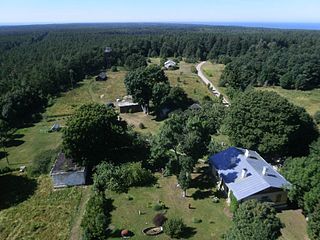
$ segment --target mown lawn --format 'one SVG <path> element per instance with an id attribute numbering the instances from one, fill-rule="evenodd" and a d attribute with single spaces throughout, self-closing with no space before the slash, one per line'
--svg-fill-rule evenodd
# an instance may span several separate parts
<path id="1" fill-rule="evenodd" d="M 168 218 L 175 217 L 182 217 L 188 228 L 184 238 L 197 239 L 220 239 L 221 235 L 231 226 L 231 219 L 227 216 L 228 212 L 225 205 L 225 199 L 221 199 L 221 203 L 213 203 L 209 197 L 212 193 L 210 188 L 211 184 L 206 182 L 211 181 L 206 178 L 206 173 L 193 175 L 195 186 L 187 191 L 188 198 L 182 198 L 181 189 L 177 187 L 177 182 L 176 177 L 161 177 L 159 174 L 158 184 L 152 187 L 134 188 L 129 190 L 128 194 L 121 194 L 109 193 L 109 196 L 114 200 L 113 204 L 115 209 L 112 213 L 112 223 L 111 227 L 116 230 L 125 229 L 131 230 L 135 235 L 132 239 L 151 239 L 142 233 L 142 229 L 153 225 L 152 220 L 157 213 L 151 206 L 161 200 L 167 206 L 166 215 Z M 170 239 L 167 235 L 161 234 L 155 239 Z M 200 219 L 202 223 L 193 223 L 194 218 Z M 128 196 L 132 196 L 133 200 L 128 200 Z M 190 203 L 192 210 L 187 207 Z M 138 214 L 140 209 L 141 215 Z M 115 236 L 113 239 L 117 239 Z"/>
<path id="2" fill-rule="evenodd" d="M 282 235 L 279 239 L 282 240 L 306 240 L 308 239 L 307 234 L 307 223 L 305 219 L 305 218 L 301 212 L 301 210 L 286 210 L 279 213 L 278 212 L 278 217 L 279 217 L 281 221 L 285 226 L 281 231 Z"/>
<path id="3" fill-rule="evenodd" d="M 84 188 L 69 188 L 61 190 L 53 190 L 51 180 L 48 176 L 40 176 L 37 180 L 28 178 L 23 175 L 2 175 L 0 178 L 1 189 L 0 200 L 0 239 L 7 240 L 35 239 L 58 240 L 62 240 L 69 239 L 71 228 L 75 217 L 78 213 L 78 208 L 82 194 Z"/>

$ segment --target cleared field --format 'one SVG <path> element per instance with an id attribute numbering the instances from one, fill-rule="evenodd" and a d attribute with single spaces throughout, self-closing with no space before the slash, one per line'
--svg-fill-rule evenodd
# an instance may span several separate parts
<path id="1" fill-rule="evenodd" d="M 278 218 L 279 217 L 281 221 L 285 226 L 281 231 L 282 235 L 279 239 L 282 240 L 306 240 L 308 239 L 307 234 L 307 223 L 304 217 L 301 212 L 301 210 L 286 210 L 278 214 Z"/>
<path id="2" fill-rule="evenodd" d="M 82 196 L 83 188 L 70 188 L 54 191 L 52 187 L 51 180 L 48 176 L 40 176 L 37 180 L 28 178 L 20 175 L 4 175 L 0 177 L 1 190 L 0 203 L 0 239 L 6 240 L 31 239 L 64 240 L 69 239 L 71 229 L 75 216 L 78 215 L 78 207 Z"/>
<path id="3" fill-rule="evenodd" d="M 42 121 L 26 128 L 20 129 L 16 132 L 15 137 L 12 142 L 7 148 L 8 156 L 11 169 L 12 168 L 16 168 L 22 165 L 28 165 L 35 156 L 43 151 L 57 148 L 62 142 L 61 138 L 62 132 L 50 133 L 47 132 L 54 123 L 59 123 L 62 127 L 65 124 L 67 117 L 74 113 L 77 108 L 86 103 L 98 102 L 99 103 L 107 103 L 127 94 L 124 86 L 123 79 L 126 73 L 125 71 L 110 73 L 108 81 L 102 82 L 97 82 L 92 79 L 90 79 L 79 82 L 77 87 L 69 92 L 62 93 L 60 97 L 56 99 L 53 105 L 47 108 L 43 115 Z M 3 155 L 0 161 L 0 167 L 8 166 Z M 147 127 L 150 124 L 146 123 Z"/>
<path id="4" fill-rule="evenodd" d="M 256 89 L 264 91 L 272 91 L 276 92 L 280 95 L 288 99 L 289 101 L 298 106 L 305 108 L 308 113 L 312 116 L 316 113 L 315 112 L 320 110 L 320 89 L 316 89 L 309 91 L 293 90 L 289 90 L 283 89 L 280 87 L 267 87 L 265 88 L 256 88 Z"/>
<path id="5" fill-rule="evenodd" d="M 209 197 L 212 193 L 210 192 L 209 185 L 205 185 L 205 175 L 199 174 L 194 174 L 194 181 L 197 185 L 197 192 L 195 188 L 188 189 L 187 193 L 188 197 L 183 198 L 181 194 L 181 189 L 177 187 L 176 177 L 168 177 L 164 178 L 159 176 L 158 185 L 154 187 L 134 188 L 130 190 L 128 194 L 110 194 L 110 198 L 114 199 L 113 205 L 117 208 L 112 212 L 112 226 L 115 230 L 120 229 L 129 229 L 135 234 L 134 239 L 150 239 L 141 232 L 145 227 L 153 226 L 152 219 L 158 212 L 153 209 L 151 205 L 161 201 L 166 205 L 166 215 L 168 218 L 173 217 L 182 217 L 188 228 L 183 239 L 220 239 L 221 235 L 231 226 L 231 219 L 227 216 L 228 212 L 225 208 L 225 200 L 222 198 L 220 203 L 213 203 Z M 171 239 L 167 236 L 163 233 L 155 238 L 159 239 Z M 194 218 L 201 220 L 201 223 L 193 223 Z M 133 200 L 128 200 L 128 196 L 132 196 Z M 192 210 L 187 207 L 190 203 Z M 143 213 L 139 216 L 139 210 Z M 117 239 L 115 236 L 113 239 Z"/>
<path id="6" fill-rule="evenodd" d="M 224 87 L 219 87 L 219 83 L 222 73 L 224 69 L 225 65 L 221 64 L 213 64 L 212 62 L 208 61 L 202 66 L 203 73 L 205 74 L 205 75 L 212 83 L 222 94 L 226 96 L 226 88 Z"/>

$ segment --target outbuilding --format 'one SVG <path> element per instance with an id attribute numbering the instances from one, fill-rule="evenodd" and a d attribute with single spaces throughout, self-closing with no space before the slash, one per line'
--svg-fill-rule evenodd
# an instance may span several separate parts
<path id="1" fill-rule="evenodd" d="M 177 66 L 177 63 L 172 60 L 169 60 L 164 63 L 164 67 L 167 69 L 174 68 Z"/>
<path id="2" fill-rule="evenodd" d="M 287 191 L 292 185 L 256 152 L 251 150 L 233 147 L 229 148 L 212 156 L 208 159 L 213 173 L 217 181 L 218 187 L 221 190 L 228 196 L 228 202 L 230 202 L 231 196 L 232 194 L 239 203 L 250 199 L 255 199 L 262 202 L 267 202 L 276 207 L 285 207 L 287 204 Z"/>
<path id="3" fill-rule="evenodd" d="M 107 80 L 107 76 L 105 72 L 102 72 L 96 77 L 96 81 L 106 81 Z"/>
<path id="4" fill-rule="evenodd" d="M 86 182 L 86 168 L 84 167 L 79 166 L 71 159 L 66 157 L 64 153 L 60 152 L 58 155 L 57 159 L 51 171 L 50 170 L 50 175 L 52 179 L 54 188 L 61 188 L 65 187 L 74 186 L 84 185 Z"/>

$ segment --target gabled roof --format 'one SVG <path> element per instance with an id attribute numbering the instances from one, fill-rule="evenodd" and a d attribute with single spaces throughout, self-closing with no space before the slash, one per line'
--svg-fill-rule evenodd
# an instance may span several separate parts
<path id="1" fill-rule="evenodd" d="M 77 171 L 84 171 L 85 169 L 85 167 L 78 166 L 71 158 L 67 158 L 63 152 L 60 152 L 58 155 L 57 159 L 51 171 L 50 175 L 52 175 L 64 172 Z"/>
<path id="2" fill-rule="evenodd" d="M 282 188 L 290 186 L 291 184 L 259 155 L 257 152 L 249 150 L 233 147 L 228 148 L 228 149 L 214 155 L 209 158 L 209 162 L 215 167 L 218 173 L 228 187 L 233 193 L 237 200 L 243 199 L 269 188 Z M 242 179 L 242 172 L 245 168 L 246 176 Z M 268 170 L 264 176 L 263 171 L 264 167 Z"/>

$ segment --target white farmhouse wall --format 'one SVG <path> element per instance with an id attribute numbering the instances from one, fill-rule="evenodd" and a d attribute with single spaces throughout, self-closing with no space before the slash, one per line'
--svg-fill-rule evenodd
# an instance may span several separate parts
<path id="1" fill-rule="evenodd" d="M 55 188 L 63 187 L 80 185 L 84 185 L 85 183 L 86 176 L 85 171 L 79 171 L 77 172 L 68 172 L 56 173 L 51 175 L 53 180 L 53 184 Z"/>

